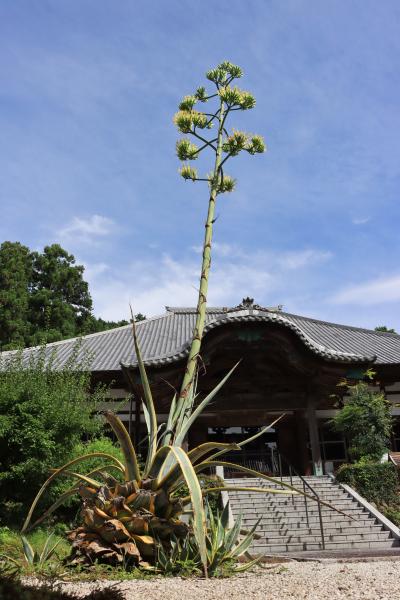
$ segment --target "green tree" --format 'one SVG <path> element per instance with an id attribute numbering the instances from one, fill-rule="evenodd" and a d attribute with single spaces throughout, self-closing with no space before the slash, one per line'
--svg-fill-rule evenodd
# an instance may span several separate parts
<path id="1" fill-rule="evenodd" d="M 66 461 L 81 440 L 97 436 L 102 430 L 102 422 L 91 415 L 99 402 L 104 400 L 105 388 L 98 387 L 89 394 L 90 384 L 89 362 L 77 363 L 76 356 L 79 348 L 77 344 L 76 351 L 62 371 L 54 369 L 54 360 L 45 361 L 45 351 L 44 347 L 31 361 L 29 365 L 25 365 L 20 351 L 11 357 L 3 358 L 0 362 L 1 375 L 0 384 L 0 523 L 20 524 L 20 520 L 37 492 L 39 484 L 48 477 L 49 469 Z M 45 503 L 49 503 L 61 488 L 54 488 L 45 499 Z"/>
<path id="2" fill-rule="evenodd" d="M 114 321 L 106 321 L 101 318 L 97 318 L 93 316 L 91 320 L 87 323 L 87 329 L 86 333 L 93 333 L 111 329 L 127 325 L 130 323 L 126 320 Z M 133 316 L 136 322 L 145 320 L 146 316 L 141 313 L 138 313 Z"/>
<path id="3" fill-rule="evenodd" d="M 75 258 L 58 244 L 46 246 L 42 252 L 33 252 L 18 242 L 5 241 L 0 247 L 0 350 L 7 350 L 44 343 L 101 331 L 128 324 L 128 321 L 107 321 L 94 316 L 92 312 L 92 301 L 87 283 L 84 279 L 84 266 L 75 264 Z M 145 318 L 140 312 L 135 319 L 140 320 Z"/>
<path id="4" fill-rule="evenodd" d="M 91 317 L 92 301 L 87 283 L 83 278 L 84 266 L 76 265 L 74 256 L 67 253 L 58 243 L 45 247 L 43 253 L 32 252 L 33 264 L 32 291 L 30 297 L 30 303 L 29 320 L 31 328 L 31 334 L 29 338 L 29 345 L 41 344 L 43 341 L 50 342 L 74 336 L 84 331 Z"/>
<path id="5" fill-rule="evenodd" d="M 382 456 L 387 450 L 392 427 L 392 418 L 390 412 L 390 404 L 382 393 L 372 392 L 366 383 L 361 382 L 348 388 L 350 396 L 343 408 L 337 413 L 333 420 L 334 427 L 345 435 L 349 442 L 349 454 L 353 460 L 373 461 L 380 460 Z"/>
<path id="6" fill-rule="evenodd" d="M 386 326 L 382 325 L 382 326 L 375 327 L 375 331 L 382 332 L 392 333 L 396 333 L 395 329 L 391 328 L 389 328 Z"/>
<path id="7" fill-rule="evenodd" d="M 227 129 L 227 120 L 231 112 L 248 110 L 254 108 L 256 101 L 252 94 L 237 87 L 233 82 L 243 76 L 241 68 L 225 60 L 214 69 L 207 72 L 206 76 L 213 86 L 213 92 L 207 93 L 205 87 L 199 87 L 193 95 L 185 96 L 179 105 L 179 111 L 175 114 L 174 121 L 179 131 L 187 136 L 179 140 L 176 145 L 177 157 L 186 163 L 180 169 L 181 176 L 188 181 L 200 181 L 208 183 L 209 189 L 208 211 L 206 219 L 196 321 L 186 369 L 181 388 L 178 404 L 179 411 L 184 406 L 185 400 L 191 393 L 195 377 L 205 322 L 209 274 L 211 263 L 211 247 L 217 195 L 234 191 L 236 181 L 225 173 L 225 165 L 227 161 L 243 152 L 251 154 L 263 153 L 266 148 L 262 137 L 234 129 L 229 133 Z M 187 162 L 197 160 L 203 151 L 211 151 L 213 162 L 211 173 L 199 177 L 196 169 Z M 216 107 L 205 112 L 197 110 L 198 104 L 215 100 Z M 209 130 L 216 129 L 214 134 L 208 135 Z"/>
<path id="8" fill-rule="evenodd" d="M 29 319 L 29 291 L 32 281 L 32 256 L 28 248 L 17 242 L 13 243 L 6 241 L 0 247 L 0 345 L 5 349 L 11 349 L 25 345 L 27 337 L 27 323 Z"/>

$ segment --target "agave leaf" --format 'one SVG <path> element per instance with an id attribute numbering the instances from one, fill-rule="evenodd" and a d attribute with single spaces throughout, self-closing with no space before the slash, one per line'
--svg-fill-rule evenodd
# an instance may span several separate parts
<path id="1" fill-rule="evenodd" d="M 155 485 L 155 489 L 157 489 L 157 480 L 160 479 L 161 481 L 161 473 L 163 472 L 164 466 L 166 462 L 169 457 L 171 450 L 171 446 L 162 446 L 156 453 L 154 457 L 151 465 L 149 470 L 147 474 L 144 474 L 151 479 L 156 479 Z"/>
<path id="2" fill-rule="evenodd" d="M 151 428 L 150 417 L 149 412 L 145 403 L 142 403 L 142 405 L 143 413 L 147 431 L 148 448 L 149 446 L 150 448 L 150 439 L 151 441 L 150 434 Z"/>
<path id="3" fill-rule="evenodd" d="M 90 476 L 95 474 L 98 473 L 102 475 L 106 469 L 114 468 L 121 472 L 122 473 L 124 473 L 124 469 L 115 464 L 106 464 L 99 467 L 98 467 L 86 474 L 86 476 Z"/>
<path id="4" fill-rule="evenodd" d="M 56 477 L 60 475 L 71 466 L 78 463 L 86 460 L 92 458 L 102 457 L 110 459 L 116 463 L 123 468 L 123 466 L 118 459 L 107 453 L 99 452 L 94 452 L 83 455 L 72 460 L 56 470 L 44 483 L 41 487 L 38 493 L 34 499 L 25 521 L 22 528 L 21 533 L 24 533 L 27 529 L 29 525 L 33 512 L 37 504 L 44 492 L 50 484 Z"/>
<path id="5" fill-rule="evenodd" d="M 278 490 L 274 488 L 265 488 L 229 486 L 221 486 L 219 487 L 206 488 L 202 489 L 202 494 L 205 495 L 209 493 L 215 492 L 226 491 L 245 491 L 261 493 L 267 493 L 289 495 L 297 495 L 301 493 L 296 490 L 289 491 L 285 490 Z M 181 502 L 184 504 L 190 502 L 190 496 L 186 496 L 181 498 Z"/>
<path id="6" fill-rule="evenodd" d="M 175 446 L 170 446 L 171 452 L 175 457 L 180 466 L 191 496 L 193 512 L 193 532 L 198 545 L 201 559 L 203 565 L 204 573 L 207 577 L 207 553 L 205 535 L 206 537 L 206 521 L 200 484 L 196 474 L 188 456 L 182 448 Z"/>
<path id="7" fill-rule="evenodd" d="M 217 466 L 232 467 L 240 471 L 245 472 L 256 477 L 268 480 L 285 488 L 286 489 L 292 490 L 292 492 L 307 498 L 315 502 L 319 502 L 315 496 L 308 494 L 297 488 L 279 480 L 280 479 L 273 478 L 257 471 L 237 464 L 223 461 L 211 461 L 206 461 L 199 464 L 194 467 L 196 474 L 211 466 Z M 354 518 L 330 504 L 320 499 L 319 500 L 320 504 L 335 511 L 336 512 L 343 515 L 352 520 L 356 520 Z M 273 492 L 272 490 L 268 490 L 265 487 L 265 491 Z M 272 493 L 279 493 L 278 489 Z"/>
<path id="8" fill-rule="evenodd" d="M 176 465 L 164 475 L 166 469 L 162 468 L 156 482 L 156 487 L 162 487 L 169 491 L 171 491 L 178 483 L 180 484 L 183 480 L 183 475 L 178 465 Z M 191 450 L 188 454 L 190 461 L 191 459 L 192 466 L 206 454 L 215 448 L 222 447 L 232 450 L 239 449 L 236 443 L 228 444 L 213 442 L 207 442 Z"/>
<path id="9" fill-rule="evenodd" d="M 240 450 L 240 444 L 232 443 L 206 442 L 189 451 L 188 455 L 193 465 L 197 463 L 203 456 L 212 450 L 220 448 L 225 451 L 236 450 Z"/>
<path id="10" fill-rule="evenodd" d="M 180 445 L 184 440 L 191 426 L 201 413 L 206 407 L 213 399 L 237 367 L 241 361 L 238 361 L 234 366 L 220 382 L 215 387 L 200 403 L 192 413 L 188 420 L 185 423 L 180 430 L 177 429 L 175 440 L 175 445 Z"/>
<path id="11" fill-rule="evenodd" d="M 234 572 L 237 573 L 241 573 L 246 571 L 250 569 L 258 564 L 262 561 L 263 556 L 262 555 L 238 566 L 234 568 Z"/>
<path id="12" fill-rule="evenodd" d="M 165 445 L 169 445 L 172 435 L 173 429 L 176 423 L 178 416 L 176 409 L 177 398 L 177 394 L 175 393 L 171 402 L 170 410 L 169 411 L 168 418 L 166 426 L 166 431 L 164 437 L 164 441 L 163 439 Z"/>
<path id="13" fill-rule="evenodd" d="M 38 556 L 29 542 L 25 536 L 21 535 L 21 539 L 23 544 L 24 554 L 26 560 L 29 565 L 32 565 L 36 563 L 38 559 Z"/>
<path id="14" fill-rule="evenodd" d="M 253 540 L 254 533 L 260 522 L 262 517 L 260 517 L 251 529 L 239 543 L 232 551 L 232 556 L 237 557 L 246 552 L 250 546 Z"/>
<path id="15" fill-rule="evenodd" d="M 225 531 L 228 527 L 229 523 L 229 505 L 230 504 L 226 503 L 221 514 L 220 520 L 223 528 L 224 528 Z M 204 489 L 203 492 L 204 494 Z"/>
<path id="16" fill-rule="evenodd" d="M 138 341 L 135 322 L 132 307 L 130 306 L 132 325 L 132 331 L 134 344 L 144 395 L 144 399 L 149 415 L 149 439 L 150 443 L 147 456 L 144 472 L 147 473 L 157 450 L 157 419 L 152 395 L 146 371 L 142 357 Z"/>
<path id="17" fill-rule="evenodd" d="M 61 475 L 66 476 L 73 477 L 81 480 L 84 481 L 96 489 L 99 489 L 102 485 L 101 483 L 85 475 L 74 472 L 69 470 L 66 470 L 61 473 Z M 52 472 L 56 472 L 56 470 L 52 469 L 51 470 Z"/>
<path id="18" fill-rule="evenodd" d="M 228 531 L 225 539 L 224 550 L 226 553 L 230 553 L 238 538 L 239 537 L 242 523 L 242 513 L 239 513 L 238 517 L 235 522 L 232 528 Z"/>
<path id="19" fill-rule="evenodd" d="M 42 551 L 40 555 L 40 561 L 41 563 L 46 561 L 50 559 L 54 553 L 61 541 L 61 538 L 57 539 L 51 548 L 51 543 L 53 540 L 53 534 L 50 534 L 47 538 L 44 546 Z"/>
<path id="20" fill-rule="evenodd" d="M 137 458 L 135 450 L 128 432 L 120 419 L 115 414 L 110 411 L 105 411 L 105 418 L 111 426 L 119 441 L 125 460 L 125 478 L 127 482 L 133 480 L 140 481 L 141 477 Z"/>
<path id="21" fill-rule="evenodd" d="M 35 521 L 32 525 L 24 531 L 29 531 L 38 525 L 46 519 L 51 514 L 68 498 L 78 493 L 79 487 L 75 487 L 70 489 L 64 493 L 44 512 L 40 518 Z"/>

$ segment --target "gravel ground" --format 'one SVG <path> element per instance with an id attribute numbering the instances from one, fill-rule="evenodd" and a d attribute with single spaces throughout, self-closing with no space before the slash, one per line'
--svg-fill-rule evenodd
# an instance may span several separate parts
<path id="1" fill-rule="evenodd" d="M 122 591 L 126 600 L 221 600 L 229 599 L 295 600 L 326 600 L 349 599 L 376 600 L 394 600 L 400 598 L 400 583 L 399 572 L 400 562 L 393 560 L 366 562 L 342 563 L 292 562 L 248 574 L 239 575 L 229 579 L 218 579 L 205 580 L 201 579 L 185 580 L 177 578 L 165 578 L 146 581 L 142 580 L 121 582 L 99 582 L 95 584 L 84 583 L 74 584 L 64 584 L 63 588 L 86 595 L 95 587 L 117 587 Z"/>

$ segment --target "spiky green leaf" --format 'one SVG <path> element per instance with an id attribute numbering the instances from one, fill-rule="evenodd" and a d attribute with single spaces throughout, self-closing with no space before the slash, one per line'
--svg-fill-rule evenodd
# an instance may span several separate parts
<path id="1" fill-rule="evenodd" d="M 107 421 L 111 426 L 120 444 L 125 460 L 125 478 L 127 482 L 133 480 L 140 481 L 141 477 L 139 466 L 135 450 L 128 432 L 120 419 L 115 414 L 110 411 L 106 411 L 104 415 Z"/>
<path id="2" fill-rule="evenodd" d="M 142 357 L 136 331 L 135 319 L 134 319 L 132 307 L 130 306 L 132 326 L 132 332 L 136 356 L 139 368 L 140 376 L 144 395 L 144 399 L 148 412 L 149 416 L 150 430 L 148 431 L 149 437 L 149 447 L 144 470 L 144 474 L 146 474 L 157 450 L 157 433 L 158 427 L 156 414 L 152 395 L 146 371 Z"/>

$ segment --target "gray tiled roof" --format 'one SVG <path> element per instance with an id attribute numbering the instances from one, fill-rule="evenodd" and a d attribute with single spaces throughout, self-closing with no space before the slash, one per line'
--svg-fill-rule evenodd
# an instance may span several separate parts
<path id="1" fill-rule="evenodd" d="M 207 314 L 206 332 L 229 323 L 244 322 L 262 322 L 278 324 L 293 331 L 312 352 L 327 360 L 337 362 L 376 362 L 376 364 L 400 364 L 400 335 L 375 331 L 330 323 L 279 311 L 263 309 L 244 309 L 208 308 Z M 168 308 L 165 314 L 137 323 L 138 335 L 143 356 L 147 365 L 155 366 L 172 363 L 186 356 L 195 322 L 195 308 Z M 81 352 L 88 351 L 93 355 L 92 371 L 120 371 L 120 363 L 128 365 L 137 365 L 132 342 L 131 325 L 122 327 L 86 336 L 81 339 Z M 55 364 L 61 366 L 68 360 L 77 342 L 77 338 L 49 344 L 46 348 L 46 353 L 56 352 Z M 38 348 L 24 349 L 24 358 L 28 358 Z M 1 354 L 5 359 L 11 353 L 5 352 Z"/>

